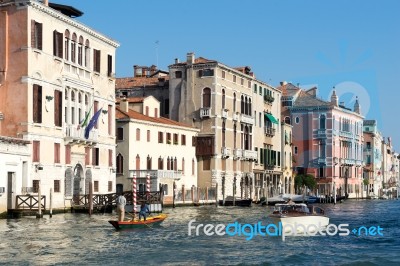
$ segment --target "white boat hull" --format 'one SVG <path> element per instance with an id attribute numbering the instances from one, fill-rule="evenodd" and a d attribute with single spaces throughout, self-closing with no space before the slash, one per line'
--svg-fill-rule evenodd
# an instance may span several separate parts
<path id="1" fill-rule="evenodd" d="M 326 228 L 329 224 L 329 217 L 321 215 L 306 215 L 302 216 L 285 216 L 287 217 L 272 216 L 270 217 L 274 223 L 274 224 L 279 225 L 281 222 L 282 232 L 290 233 L 295 231 L 300 234 L 304 234 L 305 232 L 310 233 L 314 233 L 318 231 Z"/>

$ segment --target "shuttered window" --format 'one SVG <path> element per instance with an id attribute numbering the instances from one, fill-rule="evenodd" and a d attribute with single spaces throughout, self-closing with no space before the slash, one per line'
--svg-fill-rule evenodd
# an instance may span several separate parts
<path id="1" fill-rule="evenodd" d="M 205 108 L 209 108 L 211 103 L 211 89 L 209 88 L 204 88 L 203 91 L 203 107 Z"/>
<path id="2" fill-rule="evenodd" d="M 107 60 L 108 58 L 107 63 L 107 73 L 108 77 L 113 77 L 112 62 L 112 56 L 110 55 L 108 55 Z"/>
<path id="3" fill-rule="evenodd" d="M 123 172 L 123 156 L 120 154 L 118 154 L 116 160 L 116 173 L 118 174 L 122 174 Z"/>
<path id="4" fill-rule="evenodd" d="M 65 148 L 65 163 L 67 164 L 71 164 L 71 147 L 70 145 L 66 145 Z"/>
<path id="5" fill-rule="evenodd" d="M 40 141 L 33 141 L 32 144 L 33 151 L 32 152 L 33 156 L 32 161 L 35 162 L 39 162 L 40 160 Z"/>
<path id="6" fill-rule="evenodd" d="M 122 127 L 119 127 L 117 130 L 117 140 L 120 141 L 124 140 L 124 131 Z"/>
<path id="7" fill-rule="evenodd" d="M 90 165 L 90 149 L 92 148 L 86 147 L 85 148 L 85 165 Z"/>
<path id="8" fill-rule="evenodd" d="M 100 73 L 100 58 L 101 54 L 100 50 L 93 49 L 93 70 L 96 72 Z"/>
<path id="9" fill-rule="evenodd" d="M 61 32 L 53 31 L 53 55 L 58 57 L 63 58 L 63 35 Z"/>
<path id="10" fill-rule="evenodd" d="M 163 170 L 163 158 L 160 157 L 158 160 L 158 170 Z"/>
<path id="11" fill-rule="evenodd" d="M 94 181 L 94 190 L 93 188 L 94 192 L 99 192 L 99 181 Z"/>
<path id="12" fill-rule="evenodd" d="M 112 106 L 110 105 L 108 105 L 108 113 L 107 111 L 108 117 L 108 134 L 111 135 L 112 135 L 113 130 L 113 126 L 112 111 Z"/>
<path id="13" fill-rule="evenodd" d="M 42 123 L 42 87 L 38 85 L 34 84 L 33 87 L 33 122 L 36 123 Z"/>
<path id="14" fill-rule="evenodd" d="M 37 180 L 32 180 L 33 192 L 34 193 L 38 193 L 39 189 L 39 182 L 41 181 Z"/>
<path id="15" fill-rule="evenodd" d="M 112 184 L 113 182 L 112 181 L 108 181 L 108 192 L 111 192 L 112 190 Z"/>
<path id="16" fill-rule="evenodd" d="M 109 167 L 112 167 L 113 165 L 113 153 L 112 149 L 109 149 Z"/>
<path id="17" fill-rule="evenodd" d="M 54 180 L 54 191 L 55 193 L 59 193 L 60 191 L 60 180 Z"/>
<path id="18" fill-rule="evenodd" d="M 93 148 L 92 151 L 92 165 L 97 166 L 99 166 L 99 148 Z"/>
<path id="19" fill-rule="evenodd" d="M 54 120 L 55 126 L 61 127 L 62 125 L 62 100 L 63 100 L 62 96 L 62 92 L 56 90 L 54 93 Z"/>
<path id="20" fill-rule="evenodd" d="M 158 132 L 158 143 L 163 143 L 163 132 Z"/>
<path id="21" fill-rule="evenodd" d="M 60 163 L 60 143 L 54 143 L 54 163 Z"/>
<path id="22" fill-rule="evenodd" d="M 41 50 L 42 50 L 42 23 L 39 23 L 33 20 L 31 20 L 31 47 L 34 48 Z"/>

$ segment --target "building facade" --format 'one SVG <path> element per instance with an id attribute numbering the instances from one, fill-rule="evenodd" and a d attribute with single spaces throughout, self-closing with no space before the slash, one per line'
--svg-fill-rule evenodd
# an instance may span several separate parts
<path id="1" fill-rule="evenodd" d="M 158 191 L 162 185 L 164 193 L 164 202 L 172 202 L 173 191 L 175 187 L 178 191 L 183 187 L 189 189 L 193 186 L 197 187 L 197 163 L 195 155 L 195 148 L 193 141 L 199 130 L 186 125 L 166 118 L 160 117 L 159 112 L 160 108 L 160 104 L 153 96 L 137 99 L 133 98 L 119 100 L 119 106 L 116 110 L 117 136 L 117 155 L 116 159 L 117 185 L 117 192 L 127 191 L 131 191 L 132 187 L 132 179 L 135 174 L 138 185 L 138 190 L 143 192 L 146 191 L 146 179 L 148 174 L 150 178 L 150 191 Z"/>
<path id="2" fill-rule="evenodd" d="M 281 134 L 280 117 L 280 102 L 281 92 L 273 87 L 255 78 L 249 67 L 232 68 L 214 60 L 210 60 L 200 57 L 196 59 L 194 53 L 188 53 L 185 61 L 181 62 L 176 59 L 174 64 L 169 66 L 169 94 L 170 118 L 201 130 L 196 140 L 196 154 L 198 162 L 199 187 L 218 186 L 218 198 L 222 199 L 228 196 L 257 199 L 269 192 L 269 184 L 275 186 L 272 190 L 278 192 L 278 184 L 282 182 Z"/>
<path id="3" fill-rule="evenodd" d="M 32 156 L 32 163 L 26 171 L 25 186 L 35 193 L 41 188 L 42 195 L 49 196 L 51 188 L 53 192 L 53 208 L 62 208 L 70 206 L 73 199 L 78 200 L 80 195 L 88 193 L 89 183 L 93 181 L 94 193 L 106 193 L 115 191 L 114 159 L 115 155 L 115 69 L 115 50 L 119 46 L 117 42 L 73 19 L 83 13 L 73 7 L 31 0 L 15 1 L 10 0 L 0 2 L 0 67 L 1 85 L 0 98 L 2 118 L 0 122 L 0 134 L 12 137 L 18 137 L 31 142 L 28 146 Z M 99 110 L 99 118 L 93 129 L 86 131 L 87 122 Z"/>
<path id="4" fill-rule="evenodd" d="M 290 83 L 282 82 L 278 89 L 282 89 L 283 93 L 282 104 L 288 108 L 290 115 L 285 119 L 290 120 L 293 127 L 293 157 L 295 164 L 297 174 L 311 174 L 316 177 L 318 193 L 326 195 L 335 194 L 334 189 L 337 195 L 351 197 L 361 197 L 362 186 L 363 140 L 363 118 L 358 100 L 356 100 L 353 110 L 344 106 L 344 102 L 340 103 L 334 89 L 330 101 L 325 101 L 317 97 L 317 88 L 312 88 L 308 90 L 303 90 Z"/>

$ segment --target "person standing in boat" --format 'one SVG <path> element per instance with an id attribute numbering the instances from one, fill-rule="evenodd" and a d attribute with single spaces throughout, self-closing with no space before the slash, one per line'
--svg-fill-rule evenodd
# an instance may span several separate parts
<path id="1" fill-rule="evenodd" d="M 293 200 L 291 199 L 293 198 L 289 198 L 287 204 L 292 205 L 294 205 L 295 204 Z"/>
<path id="2" fill-rule="evenodd" d="M 125 211 L 126 199 L 122 194 L 120 195 L 119 195 L 116 201 L 117 205 L 118 220 L 120 221 L 124 221 L 125 215 Z"/>
<path id="3" fill-rule="evenodd" d="M 150 211 L 148 205 L 144 202 L 142 202 L 140 209 L 139 215 L 139 219 L 140 221 L 142 216 L 144 219 L 144 221 L 146 221 L 147 215 L 147 213 L 150 214 Z"/>

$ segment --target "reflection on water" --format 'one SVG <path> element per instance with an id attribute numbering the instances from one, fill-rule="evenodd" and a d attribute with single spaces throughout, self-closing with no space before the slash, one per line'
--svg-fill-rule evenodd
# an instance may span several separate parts
<path id="1" fill-rule="evenodd" d="M 0 220 L 0 264 L 25 264 L 36 265 L 59 264 L 94 264 L 98 265 L 145 264 L 163 264 L 170 265 L 193 264 L 197 265 L 220 264 L 262 264 L 331 265 L 363 265 L 368 262 L 372 265 L 399 265 L 400 235 L 398 212 L 400 208 L 400 201 L 353 201 L 335 205 L 322 205 L 330 218 L 330 222 L 335 224 L 348 223 L 350 228 L 362 226 L 382 226 L 384 237 L 359 236 L 303 237 L 288 237 L 284 243 L 279 237 L 268 237 L 256 236 L 248 242 L 243 236 L 230 237 L 226 236 L 188 236 L 188 222 L 194 218 L 197 223 L 225 224 L 237 221 L 241 223 L 254 223 L 261 221 L 265 224 L 270 222 L 267 216 L 271 209 L 255 205 L 249 208 L 204 206 L 198 207 L 184 207 L 164 210 L 169 216 L 160 227 L 149 229 L 116 231 L 107 221 L 117 216 L 110 214 L 101 214 L 90 216 L 83 214 L 58 214 L 50 218 L 45 215 L 43 219 L 25 218 L 14 220 Z"/>

